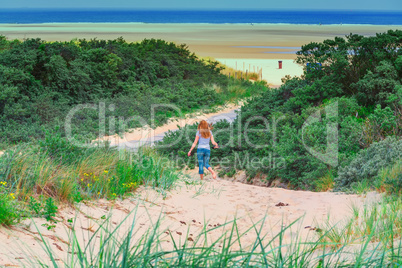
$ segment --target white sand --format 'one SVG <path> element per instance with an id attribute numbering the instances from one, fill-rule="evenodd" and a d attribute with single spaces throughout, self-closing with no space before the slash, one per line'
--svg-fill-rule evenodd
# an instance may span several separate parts
<path id="1" fill-rule="evenodd" d="M 222 224 L 236 217 L 240 218 L 237 222 L 239 229 L 243 231 L 267 215 L 267 220 L 261 232 L 269 234 L 265 240 L 269 239 L 280 230 L 282 223 L 286 226 L 300 217 L 304 216 L 298 230 L 293 229 L 286 234 L 285 241 L 289 242 L 292 235 L 300 234 L 304 239 L 312 239 L 316 237 L 315 232 L 303 228 L 307 226 L 316 226 L 326 220 L 329 213 L 334 223 L 351 216 L 350 206 L 354 203 L 361 206 L 365 203 L 376 199 L 379 195 L 372 195 L 369 200 L 355 195 L 341 195 L 333 193 L 317 193 L 260 187 L 221 180 L 198 185 L 187 186 L 182 182 L 179 188 L 168 193 L 165 199 L 158 193 L 152 190 L 141 188 L 136 197 L 114 203 L 103 200 L 89 204 L 81 204 L 79 213 L 72 209 L 66 208 L 60 211 L 58 218 L 61 220 L 53 231 L 41 226 L 46 220 L 34 219 L 35 225 L 29 220 L 9 229 L 0 226 L 0 265 L 9 266 L 25 264 L 29 267 L 37 259 L 49 262 L 37 231 L 37 227 L 60 259 L 65 260 L 68 253 L 68 232 L 71 227 L 67 220 L 71 218 L 76 218 L 75 228 L 79 240 L 85 243 L 97 227 L 103 215 L 107 215 L 114 206 L 111 224 L 113 229 L 130 212 L 137 209 L 137 217 L 134 240 L 151 227 L 162 212 L 161 234 L 168 230 L 176 241 L 187 239 L 187 231 L 195 237 L 202 231 L 204 226 L 209 229 L 218 224 Z M 294 55 L 265 53 L 266 49 L 257 48 L 252 50 L 234 46 L 299 46 L 312 41 L 319 42 L 327 38 L 353 33 L 370 35 L 390 29 L 401 29 L 401 26 L 355 26 L 257 25 L 159 25 L 107 24 L 103 25 L 95 24 L 43 24 L 39 25 L 0 25 L 0 33 L 10 38 L 26 38 L 41 37 L 47 40 L 70 40 L 74 38 L 115 38 L 122 36 L 129 41 L 137 41 L 147 38 L 160 38 L 178 43 L 187 43 L 191 50 L 202 56 L 212 56 L 232 67 L 236 60 L 262 68 L 263 78 L 274 85 L 280 84 L 280 79 L 286 75 L 301 75 L 301 67 L 293 63 Z M 142 139 L 174 128 L 181 122 L 172 122 L 168 125 L 156 130 L 151 134 L 139 135 L 135 132 L 121 139 L 114 140 L 116 144 L 134 139 Z M 210 231 L 208 239 L 213 240 L 218 238 L 224 230 L 230 229 L 230 225 Z M 172 248 L 172 241 L 168 235 L 164 233 L 162 244 L 164 249 Z M 130 217 L 117 233 L 122 236 L 132 223 Z M 256 236 L 251 233 L 241 239 L 246 244 L 253 242 Z M 277 69 L 278 60 L 283 60 L 283 70 Z M 275 207 L 278 202 L 289 203 L 284 207 Z M 192 174 L 193 179 L 197 179 L 197 174 Z M 243 70 L 242 65 L 236 69 Z"/>
<path id="2" fill-rule="evenodd" d="M 237 223 L 240 233 L 246 230 L 254 224 L 260 225 L 262 220 L 266 215 L 266 221 L 263 225 L 262 234 L 267 234 L 263 241 L 267 243 L 283 226 L 287 226 L 300 217 L 305 217 L 288 231 L 284 237 L 285 243 L 289 243 L 295 235 L 299 235 L 304 240 L 312 241 L 317 239 L 317 233 L 306 226 L 316 227 L 319 223 L 324 224 L 329 214 L 332 222 L 336 223 L 352 216 L 350 206 L 354 204 L 360 207 L 376 200 L 379 195 L 370 195 L 366 198 L 355 195 L 347 195 L 332 193 L 321 193 L 302 191 L 294 191 L 277 188 L 260 187 L 222 180 L 199 182 L 195 180 L 190 186 L 182 182 L 172 191 L 167 193 L 165 198 L 159 193 L 151 189 L 141 188 L 134 197 L 121 201 L 112 202 L 104 200 L 80 205 L 79 212 L 69 208 L 62 209 L 57 217 L 60 221 L 53 230 L 48 231 L 42 224 L 47 222 L 43 219 L 34 219 L 35 226 L 29 219 L 11 229 L 0 228 L 0 265 L 20 265 L 35 262 L 36 258 L 46 263 L 50 263 L 38 233 L 41 232 L 57 259 L 66 260 L 69 250 L 69 234 L 72 225 L 66 221 L 74 218 L 74 228 L 79 241 L 84 245 L 103 220 L 101 216 L 113 214 L 110 224 L 113 230 L 130 213 L 127 220 L 123 223 L 116 235 L 122 238 L 132 225 L 134 213 L 136 216 L 133 241 L 137 241 L 140 236 L 152 228 L 159 216 L 162 216 L 160 228 L 162 249 L 172 249 L 171 233 L 177 243 L 183 243 L 189 237 L 194 238 L 205 229 L 209 230 L 237 218 Z M 207 236 L 208 242 L 214 241 L 231 229 L 232 223 L 209 232 Z M 249 245 L 257 238 L 252 230 L 249 234 L 241 238 L 243 247 Z M 274 205 L 280 202 L 287 203 L 288 206 L 279 207 Z M 27 266 L 33 267 L 31 263 Z M 222 244 L 218 243 L 217 248 Z M 197 243 L 202 244 L 202 240 Z"/>

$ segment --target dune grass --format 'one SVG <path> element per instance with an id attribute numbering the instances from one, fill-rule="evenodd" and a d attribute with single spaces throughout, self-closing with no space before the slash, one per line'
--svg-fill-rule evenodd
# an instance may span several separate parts
<path id="1" fill-rule="evenodd" d="M 361 251 L 352 256 L 356 259 L 356 265 L 361 266 L 368 260 L 377 267 L 399 267 L 402 263 L 402 200 L 400 196 L 383 196 L 382 199 L 370 205 L 366 205 L 359 209 L 355 204 L 351 206 L 352 216 L 344 221 L 337 223 L 328 222 L 320 227 L 320 241 L 332 244 L 332 250 L 341 250 L 347 245 Z"/>
<path id="2" fill-rule="evenodd" d="M 378 177 L 375 182 L 374 185 L 378 191 L 383 192 L 385 192 L 395 194 L 401 194 L 402 188 L 402 159 L 397 161 L 395 161 L 397 162 L 393 165 L 387 168 L 383 169 L 379 172 Z"/>
<path id="3" fill-rule="evenodd" d="M 399 267 L 402 263 L 401 228 L 392 224 L 396 219 L 401 220 L 400 210 L 402 203 L 399 199 L 396 204 L 385 200 L 379 205 L 374 205 L 368 208 L 364 208 L 361 213 L 351 215 L 350 222 L 360 223 L 352 227 L 347 223 L 345 228 L 333 225 L 324 227 L 316 230 L 315 235 L 308 240 L 302 239 L 299 234 L 289 237 L 289 231 L 298 229 L 299 219 L 282 228 L 277 234 L 263 233 L 262 229 L 268 218 L 265 218 L 241 232 L 236 219 L 216 227 L 210 228 L 205 227 L 201 232 L 190 240 L 188 233 L 178 240 L 161 228 L 162 216 L 158 219 L 150 229 L 138 239 L 133 238 L 139 230 L 134 209 L 127 217 L 126 221 L 132 214 L 133 219 L 124 236 L 119 238 L 117 234 L 125 221 L 111 229 L 110 218 L 105 219 L 94 232 L 87 243 L 80 242 L 73 227 L 70 231 L 69 251 L 75 254 L 69 254 L 67 260 L 57 261 L 57 257 L 48 241 L 42 237 L 51 265 L 44 261 L 39 264 L 43 267 Z M 222 235 L 213 241 L 206 239 L 212 231 L 221 231 Z M 247 235 L 255 238 L 252 243 L 246 244 L 241 239 Z M 385 218 L 383 210 L 389 206 L 397 206 L 390 207 L 391 215 Z M 168 239 L 172 241 L 168 247 L 164 242 Z M 355 220 L 358 215 L 359 221 Z"/>
<path id="4" fill-rule="evenodd" d="M 181 176 L 170 163 L 148 148 L 141 149 L 138 153 L 122 152 L 115 149 L 106 147 L 86 148 L 77 148 L 66 142 L 60 137 L 53 137 L 42 142 L 17 146 L 7 151 L 0 158 L 0 204 L 2 204 L 0 211 L 0 224 L 10 225 L 20 218 L 31 216 L 38 216 L 39 211 L 46 210 L 46 203 L 66 203 L 73 204 L 84 200 L 104 198 L 111 199 L 120 198 L 135 191 L 141 185 L 149 185 L 164 191 L 172 187 L 175 181 Z"/>
<path id="5" fill-rule="evenodd" d="M 402 199 L 394 194 L 363 208 L 351 207 L 351 217 L 340 223 L 328 223 L 318 227 L 311 233 L 315 236 L 308 241 L 301 239 L 299 221 L 283 226 L 280 232 L 276 234 L 262 232 L 266 218 L 241 232 L 236 220 L 209 229 L 205 229 L 188 241 L 188 233 L 181 241 L 176 241 L 171 234 L 169 238 L 172 242 L 169 249 L 162 243 L 166 237 L 165 230 L 160 228 L 162 218 L 153 224 L 151 229 L 138 239 L 133 238 L 138 230 L 135 215 L 130 227 L 123 237 L 117 234 L 124 222 L 113 228 L 109 218 L 102 222 L 85 244 L 79 240 L 74 228 L 70 229 L 69 253 L 67 259 L 60 262 L 52 250 L 52 244 L 41 236 L 51 262 L 33 263 L 27 266 L 58 267 L 306 267 L 395 267 L 401 265 L 402 245 Z M 134 191 L 140 185 L 147 185 L 156 188 L 163 194 L 173 186 L 180 176 L 169 162 L 150 149 L 140 150 L 138 154 L 122 153 L 108 147 L 87 149 L 72 148 L 59 137 L 54 137 L 42 143 L 21 145 L 7 151 L 0 159 L 1 174 L 0 215 L 1 223 L 7 225 L 13 224 L 23 217 L 44 217 L 51 220 L 57 212 L 56 205 L 60 202 L 76 203 L 86 199 L 108 198 L 112 199 L 126 196 Z M 222 236 L 213 241 L 205 239 L 214 230 L 222 231 Z M 255 238 L 252 244 L 245 244 L 240 240 L 247 235 Z M 288 231 L 299 228 L 298 232 L 289 239 Z M 202 185 L 198 185 L 198 195 L 204 191 Z M 135 209 L 126 217 L 135 214 Z"/>
<path id="6" fill-rule="evenodd" d="M 256 72 L 254 71 L 249 70 L 249 68 L 245 68 L 245 72 L 238 69 L 232 68 L 220 62 L 217 65 L 217 67 L 221 68 L 220 73 L 233 78 L 234 79 L 239 79 L 257 81 L 261 81 L 260 76 L 261 78 L 261 70 Z M 208 62 L 217 62 L 215 61 L 217 60 L 212 57 L 198 57 L 202 60 Z"/>

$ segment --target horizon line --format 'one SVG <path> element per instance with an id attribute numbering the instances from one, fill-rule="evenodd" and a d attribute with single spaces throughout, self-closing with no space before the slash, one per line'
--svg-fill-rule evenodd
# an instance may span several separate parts
<path id="1" fill-rule="evenodd" d="M 213 12 L 215 11 L 220 12 L 224 11 L 231 12 L 235 11 L 240 12 L 252 12 L 279 11 L 296 12 L 298 11 L 309 12 L 365 12 L 382 13 L 380 12 L 389 13 L 402 13 L 402 9 L 400 10 L 390 10 L 386 9 L 382 10 L 374 9 L 303 9 L 297 9 L 293 8 L 285 9 L 278 8 L 274 9 L 222 9 L 224 8 L 206 9 L 202 8 L 198 9 L 170 9 L 142 8 L 135 8 L 113 7 L 82 7 L 78 8 L 70 7 L 10 7 L 6 8 L 0 8 L 0 12 L 2 11 L 19 10 L 30 11 L 28 10 L 37 11 L 185 11 L 189 12 L 200 11 Z"/>

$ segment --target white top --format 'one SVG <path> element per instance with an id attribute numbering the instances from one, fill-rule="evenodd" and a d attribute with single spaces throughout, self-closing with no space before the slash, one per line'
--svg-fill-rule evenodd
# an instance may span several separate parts
<path id="1" fill-rule="evenodd" d="M 213 135 L 211 131 L 210 130 L 211 136 L 208 138 L 203 138 L 198 130 L 196 135 L 199 137 L 198 148 L 201 149 L 205 149 L 210 150 L 210 142 L 211 138 Z"/>

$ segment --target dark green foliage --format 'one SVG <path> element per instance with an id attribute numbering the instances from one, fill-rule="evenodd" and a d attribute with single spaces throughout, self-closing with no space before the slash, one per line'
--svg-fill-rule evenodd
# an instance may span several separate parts
<path id="1" fill-rule="evenodd" d="M 232 125 L 224 122 L 216 124 L 215 139 L 221 142 L 223 148 L 212 152 L 212 157 L 216 157 L 214 164 L 219 164 L 222 169 L 219 174 L 233 175 L 233 169 L 246 171 L 251 178 L 259 174 L 265 174 L 267 180 L 280 179 L 296 188 L 314 189 L 318 181 L 331 173 L 331 177 L 337 177 L 339 166 L 344 173 L 350 167 L 354 166 L 356 172 L 347 177 L 343 172 L 337 182 L 342 186 L 348 185 L 352 182 L 375 176 L 383 165 L 373 164 L 372 172 L 364 169 L 363 162 L 374 161 L 381 156 L 368 154 L 366 158 L 358 160 L 360 167 L 353 160 L 362 149 L 369 147 L 372 143 L 384 140 L 387 136 L 402 136 L 402 30 L 390 31 L 369 38 L 351 34 L 345 38 L 337 37 L 333 40 L 326 40 L 321 43 L 311 43 L 304 46 L 298 53 L 297 62 L 305 66 L 304 75 L 300 78 L 285 77 L 283 85 L 278 89 L 269 90 L 260 96 L 252 99 L 242 107 L 240 115 Z M 166 154 L 184 157 L 193 141 L 196 125 L 168 135 L 161 144 L 168 144 L 178 139 L 178 143 L 166 149 L 159 149 Z M 329 150 L 338 152 L 337 163 L 333 165 L 323 161 L 310 153 L 308 148 L 323 155 Z M 338 135 L 338 142 L 328 148 L 327 141 L 328 132 Z M 303 126 L 312 115 L 318 112 L 317 122 Z M 335 105 L 337 115 L 327 115 L 326 108 Z M 252 159 L 260 161 L 261 165 L 250 165 Z M 189 134 L 190 139 L 179 138 L 181 134 Z M 227 159 L 228 164 L 222 165 L 222 159 Z M 189 163 L 196 163 L 193 158 Z"/>
<path id="2" fill-rule="evenodd" d="M 384 104 L 387 98 L 390 94 L 395 93 L 396 86 L 400 84 L 398 80 L 398 74 L 393 65 L 387 61 L 381 61 L 377 67 L 376 67 L 374 72 L 368 71 L 366 75 L 352 86 L 357 90 L 357 95 L 356 97 L 359 102 L 363 104 L 374 104 L 372 103 Z"/>
<path id="3" fill-rule="evenodd" d="M 81 140 L 92 140 L 99 134 L 99 103 L 105 103 L 106 113 L 106 134 L 119 132 L 118 127 L 109 130 L 109 119 L 113 117 L 117 121 L 119 117 L 129 118 L 133 116 L 140 116 L 145 123 L 159 125 L 164 123 L 169 117 L 180 114 L 171 108 L 161 107 L 156 110 L 156 121 L 150 122 L 151 106 L 157 104 L 173 104 L 185 114 L 197 109 L 221 105 L 233 98 L 228 92 L 232 86 L 244 89 L 243 95 L 235 95 L 236 98 L 249 96 L 266 88 L 255 86 L 245 81 L 232 80 L 221 74 L 216 62 L 200 60 L 183 45 L 177 45 L 160 40 L 145 40 L 139 43 L 127 43 L 121 38 L 114 40 L 73 40 L 69 42 L 48 42 L 38 39 L 30 39 L 23 41 L 9 41 L 0 35 L 0 133 L 1 131 L 0 144 L 10 144 L 44 137 L 45 130 L 63 126 L 66 115 L 76 104 L 95 104 L 94 108 L 87 108 L 76 113 L 72 118 L 74 135 L 78 135 Z M 141 126 L 139 119 L 129 121 L 125 128 Z M 58 132 L 64 133 L 64 129 L 59 127 Z M 222 90 L 215 90 L 214 85 Z"/>
<path id="4" fill-rule="evenodd" d="M 63 163 L 71 162 L 75 160 L 79 156 L 83 153 L 83 150 L 75 146 L 66 139 L 62 137 L 62 136 L 58 128 L 54 131 L 50 131 L 46 130 L 45 137 L 43 140 L 38 140 L 39 147 L 41 152 L 47 154 L 50 158 L 54 159 Z"/>
<path id="5" fill-rule="evenodd" d="M 395 63 L 399 66 L 397 58 L 401 56 L 402 52 L 399 48 L 402 46 L 402 31 L 398 30 L 390 30 L 385 33 L 379 33 L 375 36 L 371 37 L 366 37 L 355 34 L 350 34 L 345 38 L 337 37 L 333 40 L 326 40 L 321 43 L 312 43 L 302 46 L 302 49 L 296 54 L 298 55 L 297 62 L 305 66 L 308 63 L 320 63 L 321 67 L 309 71 L 305 73 L 305 79 L 312 82 L 325 79 L 338 84 L 342 91 L 342 94 L 352 94 L 361 93 L 360 90 L 366 90 L 365 87 L 356 87 L 355 84 L 361 79 L 371 73 L 380 75 L 384 67 L 389 70 L 393 69 L 390 65 Z M 372 105 L 375 100 L 369 97 L 366 101 Z"/>
<path id="6" fill-rule="evenodd" d="M 327 124 L 331 120 L 322 115 L 322 120 L 306 128 L 303 138 L 301 128 L 303 123 L 316 109 L 305 109 L 301 115 L 275 112 L 281 106 L 274 106 L 270 109 L 268 100 L 274 101 L 282 95 L 282 89 L 268 91 L 260 97 L 255 98 L 241 108 L 240 115 L 232 125 L 224 121 L 214 124 L 214 136 L 222 148 L 211 151 L 211 165 L 219 165 L 224 171 L 220 173 L 233 176 L 233 169 L 245 170 L 249 176 L 253 177 L 262 172 L 266 175 L 268 180 L 280 178 L 298 188 L 314 188 L 315 180 L 328 173 L 328 166 L 310 154 L 306 149 L 304 144 L 318 151 L 325 151 Z M 356 116 L 357 111 L 361 108 L 354 99 L 344 98 L 335 98 L 326 104 L 338 103 L 340 119 L 339 126 L 339 161 L 342 166 L 350 161 L 350 157 L 358 152 L 360 148 L 359 143 L 360 135 L 357 127 L 359 120 Z M 196 156 L 187 159 L 187 153 L 194 139 L 197 126 L 196 124 L 167 134 L 162 142 L 159 151 L 173 158 L 177 157 L 181 159 L 180 164 L 196 163 Z M 258 118 L 251 120 L 253 116 L 262 116 L 268 119 L 268 129 L 264 122 Z"/>
<path id="7" fill-rule="evenodd" d="M 53 219 L 56 215 L 58 208 L 55 204 L 53 199 L 50 196 L 47 200 L 46 198 L 44 209 L 44 216 L 47 221 L 51 221 L 55 219 Z"/>

